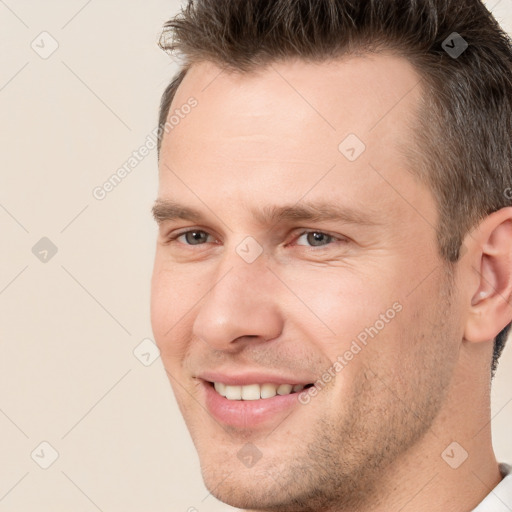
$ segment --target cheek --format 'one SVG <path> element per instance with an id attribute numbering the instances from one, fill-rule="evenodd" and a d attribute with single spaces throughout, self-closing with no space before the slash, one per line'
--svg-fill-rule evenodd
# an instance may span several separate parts
<path id="1" fill-rule="evenodd" d="M 439 361 L 441 354 L 445 353 L 449 340 L 453 338 L 453 307 L 450 299 L 446 294 L 440 274 L 435 272 L 417 286 L 419 272 L 411 272 L 410 279 L 403 278 L 401 282 L 396 284 L 396 297 L 400 305 L 400 310 L 372 346 L 375 367 L 388 374 L 389 378 L 402 385 L 404 392 L 419 378 L 418 368 L 422 368 L 423 375 L 436 374 L 436 366 L 442 367 L 444 363 Z"/>
<path id="2" fill-rule="evenodd" d="M 166 367 L 174 360 L 183 356 L 187 348 L 187 341 L 186 328 L 191 319 L 186 315 L 190 312 L 191 304 L 196 303 L 188 298 L 187 293 L 188 287 L 183 279 L 179 280 L 177 274 L 159 266 L 157 261 L 153 274 L 151 284 L 151 305 L 150 312 L 152 329 L 156 344 L 160 350 L 162 359 Z"/>
<path id="3" fill-rule="evenodd" d="M 358 340 L 364 345 L 364 341 L 376 336 L 377 331 L 380 337 L 401 313 L 396 310 L 402 308 L 397 304 L 399 297 L 393 291 L 392 287 L 383 283 L 382 276 L 377 281 L 366 275 L 362 276 L 351 270 L 338 268 L 331 272 L 314 269 L 308 272 L 301 272 L 301 281 L 296 281 L 293 290 L 300 299 L 295 301 L 294 312 L 295 318 L 309 334 L 312 339 L 316 339 L 325 346 L 328 357 L 332 360 L 349 348 L 353 340 Z"/>
<path id="4" fill-rule="evenodd" d="M 151 321 L 153 332 L 157 342 L 162 341 L 165 336 L 165 333 L 171 325 L 170 320 L 171 311 L 174 306 L 174 300 L 171 286 L 167 275 L 155 265 L 151 282 L 151 300 L 150 309 Z"/>

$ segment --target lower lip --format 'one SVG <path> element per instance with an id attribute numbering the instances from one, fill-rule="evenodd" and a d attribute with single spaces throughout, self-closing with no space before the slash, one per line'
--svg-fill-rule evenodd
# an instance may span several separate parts
<path id="1" fill-rule="evenodd" d="M 289 414 L 293 408 L 299 405 L 298 397 L 299 393 L 294 393 L 286 395 L 277 395 L 271 398 L 255 400 L 229 400 L 217 393 L 210 383 L 204 382 L 207 409 L 217 421 L 230 426 L 238 428 L 249 428 L 267 424 Z"/>

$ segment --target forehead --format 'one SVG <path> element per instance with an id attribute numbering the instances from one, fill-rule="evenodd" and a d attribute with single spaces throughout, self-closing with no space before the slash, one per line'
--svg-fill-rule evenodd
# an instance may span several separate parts
<path id="1" fill-rule="evenodd" d="M 170 116 L 194 97 L 198 105 L 188 114 L 163 138 L 160 163 L 160 196 L 176 198 L 176 193 L 185 183 L 194 184 L 194 190 L 183 190 L 197 206 L 198 192 L 208 195 L 213 189 L 217 197 L 243 202 L 273 202 L 277 194 L 288 202 L 298 201 L 303 194 L 322 194 L 324 199 L 343 200 L 362 207 L 381 188 L 377 202 L 382 201 L 382 194 L 396 203 L 397 196 L 405 195 L 413 202 L 419 190 L 407 190 L 418 186 L 423 194 L 429 192 L 415 182 L 409 164 L 399 148 L 413 144 L 411 132 L 422 91 L 420 78 L 410 63 L 403 58 L 385 54 L 351 56 L 319 63 L 309 63 L 300 60 L 277 62 L 248 73 L 228 71 L 208 62 L 194 64 L 178 89 L 170 110 Z M 395 207 L 388 201 L 387 208 Z"/>
<path id="2" fill-rule="evenodd" d="M 370 143 L 379 141 L 388 132 L 389 125 L 394 127 L 392 135 L 401 127 L 407 130 L 407 122 L 412 120 L 421 94 L 421 78 L 407 60 L 401 57 L 382 53 L 347 56 L 334 60 L 316 63 L 303 61 L 298 59 L 273 63 L 249 72 L 231 71 L 221 68 L 210 62 L 202 62 L 191 66 L 176 94 L 170 112 L 186 103 L 190 96 L 195 96 L 199 102 L 199 108 L 194 111 L 194 117 L 201 125 L 203 133 L 212 132 L 229 137 L 255 136 L 257 131 L 268 138 L 272 135 L 293 136 L 295 141 L 302 132 L 311 137 L 314 130 L 319 138 L 335 142 L 346 133 L 356 133 Z M 177 134 L 184 131 L 191 122 L 186 122 L 171 132 Z M 186 133 L 187 137 L 193 137 L 193 133 Z M 193 125 L 192 132 L 198 127 Z"/>

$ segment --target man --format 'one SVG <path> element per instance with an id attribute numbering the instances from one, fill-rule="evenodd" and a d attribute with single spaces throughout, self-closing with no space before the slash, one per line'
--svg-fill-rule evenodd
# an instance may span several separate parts
<path id="1" fill-rule="evenodd" d="M 198 0 L 167 24 L 160 46 L 177 52 L 184 65 L 162 97 L 160 118 L 159 189 L 153 212 L 160 227 L 152 283 L 152 326 L 167 374 L 199 455 L 204 482 L 212 494 L 230 505 L 252 511 L 512 511 L 511 467 L 497 462 L 491 444 L 489 388 L 512 318 L 512 49 L 493 17 L 478 0 L 243 0 Z"/>

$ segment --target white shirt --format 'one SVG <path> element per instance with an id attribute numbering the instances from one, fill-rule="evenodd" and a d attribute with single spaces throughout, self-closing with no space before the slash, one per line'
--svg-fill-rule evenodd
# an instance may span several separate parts
<path id="1" fill-rule="evenodd" d="M 470 512 L 512 512 L 512 466 L 505 464 L 500 464 L 499 468 L 503 478 L 499 484 L 493 489 L 477 507 Z"/>

